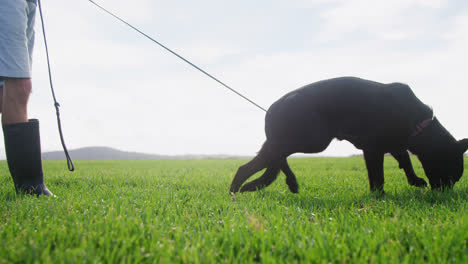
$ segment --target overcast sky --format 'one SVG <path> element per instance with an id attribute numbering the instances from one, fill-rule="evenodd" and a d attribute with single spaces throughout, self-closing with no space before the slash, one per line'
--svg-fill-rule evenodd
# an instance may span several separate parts
<path id="1" fill-rule="evenodd" d="M 409 84 L 420 99 L 432 107 L 444 126 L 457 138 L 468 137 L 467 105 L 468 65 L 468 2 L 464 0 L 290 0 L 286 1 L 262 0 L 211 1 L 95 0 L 100 4 L 182 55 L 266 108 L 287 92 L 318 80 L 341 76 L 356 76 L 381 82 L 401 82 Z M 124 150 L 161 154 L 227 154 L 254 155 L 264 141 L 264 113 L 138 34 L 85 0 L 64 1 L 46 0 L 43 5 L 56 93 L 61 105 L 61 114 L 66 141 L 70 149 L 88 146 L 108 146 Z M 48 81 L 42 34 L 38 16 L 36 22 L 36 46 L 34 55 L 33 88 L 29 111 L 30 117 L 40 118 L 43 151 L 61 149 Z M 360 152 L 348 143 L 335 141 L 323 155 L 348 155 Z M 0 156 L 4 157 L 3 147 Z"/>

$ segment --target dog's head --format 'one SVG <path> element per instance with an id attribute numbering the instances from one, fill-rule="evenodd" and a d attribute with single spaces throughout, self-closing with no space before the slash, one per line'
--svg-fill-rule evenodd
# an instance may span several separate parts
<path id="1" fill-rule="evenodd" d="M 429 180 L 430 184 L 433 189 L 452 188 L 455 183 L 460 179 L 463 174 L 464 168 L 464 154 L 468 148 L 468 139 L 462 139 L 464 140 L 457 141 L 444 147 L 437 152 L 419 155 L 418 156 L 422 164 L 426 175 Z"/>
<path id="2" fill-rule="evenodd" d="M 430 122 L 423 121 L 424 124 L 417 129 L 410 139 L 410 150 L 417 155 L 423 167 L 430 184 L 433 189 L 450 188 L 461 178 L 464 168 L 464 154 L 468 148 L 468 138 L 458 141 L 442 126 L 435 116 Z"/>

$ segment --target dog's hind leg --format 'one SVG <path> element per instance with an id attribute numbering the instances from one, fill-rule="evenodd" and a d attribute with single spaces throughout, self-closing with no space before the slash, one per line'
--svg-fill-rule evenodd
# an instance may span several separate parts
<path id="1" fill-rule="evenodd" d="M 260 171 L 266 167 L 266 163 L 261 156 L 262 155 L 257 155 L 256 157 L 246 164 L 241 166 L 240 166 L 235 175 L 230 187 L 230 192 L 237 192 L 243 183 L 250 177 L 254 174 Z"/>
<path id="2" fill-rule="evenodd" d="M 276 179 L 279 173 L 280 169 L 285 173 L 286 177 L 286 182 L 291 192 L 298 193 L 298 185 L 296 177 L 290 168 L 288 164 L 286 159 L 284 159 L 280 162 L 277 163 L 281 165 L 281 168 L 272 167 L 268 168 L 262 176 L 244 185 L 240 190 L 240 192 L 250 191 L 254 191 L 262 189 L 268 186 L 273 183 Z"/>
<path id="3" fill-rule="evenodd" d="M 298 185 L 296 177 L 290 168 L 288 164 L 286 159 L 284 159 L 284 160 L 281 164 L 281 169 L 286 176 L 286 182 L 291 192 L 296 193 L 298 193 L 299 186 Z"/>
<path id="4" fill-rule="evenodd" d="M 417 177 L 413 169 L 410 158 L 408 153 L 409 152 L 405 150 L 403 151 L 395 152 L 391 152 L 392 156 L 398 161 L 399 165 L 400 168 L 404 170 L 406 176 L 409 184 L 414 186 L 421 187 L 426 187 L 427 185 L 426 181 L 424 179 Z"/>
<path id="5" fill-rule="evenodd" d="M 237 192 L 244 182 L 250 177 L 256 173 L 267 167 L 271 162 L 267 148 L 267 143 L 265 143 L 257 156 L 249 162 L 244 165 L 240 166 L 235 175 L 230 187 L 230 192 Z"/>
<path id="6" fill-rule="evenodd" d="M 254 191 L 262 189 L 268 186 L 275 181 L 281 169 L 274 167 L 271 168 L 267 168 L 267 169 L 262 176 L 244 185 L 240 190 L 240 192 L 250 191 Z"/>

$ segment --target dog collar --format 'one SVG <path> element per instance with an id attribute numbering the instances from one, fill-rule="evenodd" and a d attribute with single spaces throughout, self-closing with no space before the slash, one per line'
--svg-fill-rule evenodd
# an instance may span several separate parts
<path id="1" fill-rule="evenodd" d="M 416 126 L 411 135 L 411 137 L 412 137 L 416 136 L 422 132 L 425 127 L 429 126 L 432 121 L 433 121 L 433 117 L 431 117 L 431 118 L 423 120 L 423 121 L 416 125 Z"/>

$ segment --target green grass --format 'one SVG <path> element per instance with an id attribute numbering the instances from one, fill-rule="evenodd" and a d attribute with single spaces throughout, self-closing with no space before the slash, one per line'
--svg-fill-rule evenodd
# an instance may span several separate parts
<path id="1" fill-rule="evenodd" d="M 468 177 L 467 172 L 452 190 L 442 192 L 408 186 L 405 176 L 393 159 L 386 158 L 385 166 L 386 180 L 384 196 L 370 194 L 365 166 L 361 157 L 349 158 L 326 158 L 290 159 L 290 164 L 300 183 L 300 194 L 293 194 L 288 191 L 283 175 L 270 187 L 256 193 L 236 194 L 235 201 L 227 191 L 236 169 L 247 160 L 101 161 L 76 161 L 76 173 L 68 173 L 64 162 L 44 162 L 47 186 L 59 197 L 55 199 L 16 195 L 5 161 L 0 163 L 0 263 L 232 263 L 260 262 L 265 263 L 368 263 L 468 263 Z M 419 163 L 415 160 L 413 164 L 418 175 L 425 175 Z"/>

